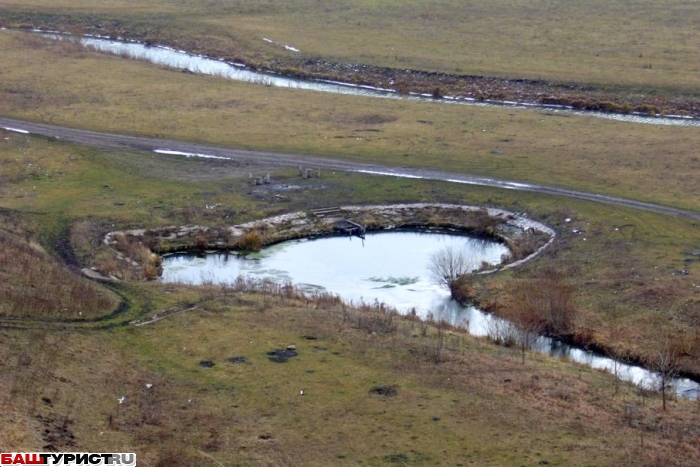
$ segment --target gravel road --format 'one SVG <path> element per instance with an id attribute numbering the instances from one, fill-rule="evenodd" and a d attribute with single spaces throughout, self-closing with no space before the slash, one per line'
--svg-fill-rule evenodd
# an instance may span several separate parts
<path id="1" fill-rule="evenodd" d="M 476 176 L 467 174 L 433 170 L 375 165 L 356 162 L 292 154 L 255 151 L 196 144 L 181 141 L 96 132 L 45 124 L 34 123 L 0 117 L 0 128 L 5 130 L 57 138 L 64 141 L 95 147 L 123 149 L 152 152 L 159 151 L 229 159 L 242 163 L 252 163 L 271 166 L 298 167 L 312 167 L 316 169 L 356 172 L 378 175 L 443 181 L 445 182 L 487 186 L 573 198 L 632 208 L 673 216 L 696 220 L 700 220 L 700 212 L 681 209 L 602 194 L 585 192 L 550 186 Z"/>

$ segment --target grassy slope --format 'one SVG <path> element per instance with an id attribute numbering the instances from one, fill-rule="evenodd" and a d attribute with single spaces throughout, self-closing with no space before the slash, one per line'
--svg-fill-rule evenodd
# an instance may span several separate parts
<path id="1" fill-rule="evenodd" d="M 610 376 L 534 355 L 522 366 L 517 353 L 492 347 L 471 338 L 447 333 L 440 365 L 420 356 L 438 342 L 433 328 L 424 336 L 418 324 L 403 321 L 393 333 L 373 335 L 358 327 L 357 317 L 332 306 L 310 307 L 302 302 L 233 294 L 214 299 L 221 291 L 211 290 L 198 309 L 144 327 L 123 329 L 107 333 L 16 333 L 3 330 L 0 339 L 18 344 L 0 348 L 4 367 L 15 370 L 2 383 L 2 400 L 10 409 L 3 413 L 16 421 L 11 430 L 0 432 L 2 449 L 37 450 L 47 441 L 36 438 L 37 431 L 53 433 L 52 444 L 60 450 L 136 450 L 142 465 L 395 465 L 541 465 L 620 466 L 645 464 L 657 456 L 663 463 L 682 453 L 681 466 L 694 463 L 695 419 L 688 403 L 673 403 L 661 426 L 655 416 L 657 400 L 643 407 L 627 387 L 614 397 Z M 300 355 L 283 364 L 269 362 L 265 353 L 294 343 Z M 397 388 L 397 396 L 371 395 L 371 388 L 390 385 Z M 32 354 L 34 373 L 21 364 L 21 355 Z M 244 355 L 247 364 L 230 364 L 225 359 Z M 160 296 L 169 288 L 150 286 L 152 296 Z M 628 421 L 623 408 L 627 403 L 635 409 Z M 216 363 L 212 369 L 198 366 L 203 359 Z M 185 457 L 184 461 L 165 460 L 170 453 Z M 191 291 L 183 297 L 192 300 L 203 293 Z M 60 434 L 63 425 L 75 438 Z M 644 430 L 645 448 L 637 447 Z"/>
<path id="2" fill-rule="evenodd" d="M 118 28 L 206 47 L 224 54 L 252 54 L 270 56 L 286 54 L 281 44 L 291 44 L 310 56 L 329 58 L 343 62 L 362 63 L 456 73 L 494 75 L 561 81 L 570 81 L 694 91 L 695 76 L 698 70 L 695 52 L 700 45 L 699 7 L 695 2 L 639 0 L 583 1 L 574 3 L 564 0 L 535 3 L 523 0 L 479 0 L 467 3 L 456 0 L 394 2 L 387 0 L 368 2 L 331 2 L 270 0 L 262 2 L 184 0 L 176 3 L 160 0 L 144 3 L 136 0 L 106 1 L 65 0 L 57 2 L 0 0 L 9 13 L 26 12 L 25 24 L 50 24 L 73 14 L 89 27 L 102 23 L 105 32 Z M 278 45 L 264 43 L 263 37 L 273 39 Z M 39 16 L 38 11 L 52 15 L 52 20 Z"/>
<path id="3" fill-rule="evenodd" d="M 398 165 L 438 168 L 601 192 L 693 209 L 700 203 L 700 183 L 693 173 L 699 164 L 692 150 L 700 144 L 698 129 L 621 123 L 597 119 L 519 110 L 496 109 L 372 99 L 277 89 L 173 72 L 139 62 L 95 54 L 72 44 L 47 44 L 39 38 L 4 32 L 0 37 L 7 69 L 0 84 L 0 112 L 6 115 L 98 130 L 184 139 L 244 147 L 311 154 Z"/>

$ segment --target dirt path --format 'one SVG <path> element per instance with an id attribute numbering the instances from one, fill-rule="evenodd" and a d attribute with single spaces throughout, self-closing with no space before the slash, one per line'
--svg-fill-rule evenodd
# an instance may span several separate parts
<path id="1" fill-rule="evenodd" d="M 147 151 L 165 150 L 178 153 L 229 159 L 241 163 L 251 163 L 270 166 L 297 167 L 301 166 L 317 169 L 346 171 L 388 176 L 423 179 L 466 184 L 487 186 L 573 198 L 632 208 L 695 220 L 700 220 L 700 212 L 680 209 L 656 204 L 602 194 L 585 192 L 556 187 L 483 177 L 461 173 L 421 169 L 386 166 L 292 154 L 255 151 L 204 145 L 179 141 L 96 132 L 44 124 L 34 123 L 0 117 L 0 128 L 7 130 L 57 138 L 61 140 L 79 144 L 97 147 Z"/>

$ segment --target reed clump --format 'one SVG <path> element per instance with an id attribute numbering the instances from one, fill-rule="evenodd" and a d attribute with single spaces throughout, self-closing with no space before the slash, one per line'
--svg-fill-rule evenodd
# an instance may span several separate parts
<path id="1" fill-rule="evenodd" d="M 264 235 L 258 230 L 253 230 L 245 234 L 235 241 L 234 248 L 242 251 L 249 252 L 256 252 L 260 250 L 263 246 L 265 241 Z"/>

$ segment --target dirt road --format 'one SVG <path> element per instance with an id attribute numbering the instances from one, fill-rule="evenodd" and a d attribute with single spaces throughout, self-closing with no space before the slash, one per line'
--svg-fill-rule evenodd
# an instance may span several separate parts
<path id="1" fill-rule="evenodd" d="M 378 175 L 443 181 L 445 182 L 487 186 L 573 198 L 632 208 L 695 220 L 700 220 L 700 212 L 681 209 L 602 194 L 585 192 L 550 186 L 518 182 L 443 171 L 374 165 L 355 162 L 291 154 L 245 150 L 197 144 L 179 141 L 96 132 L 37 123 L 33 123 L 0 117 L 0 128 L 12 131 L 57 138 L 64 141 L 96 147 L 124 149 L 142 151 L 164 151 L 208 157 L 224 158 L 243 163 L 254 163 L 268 166 L 309 167 L 316 169 L 346 171 Z"/>

